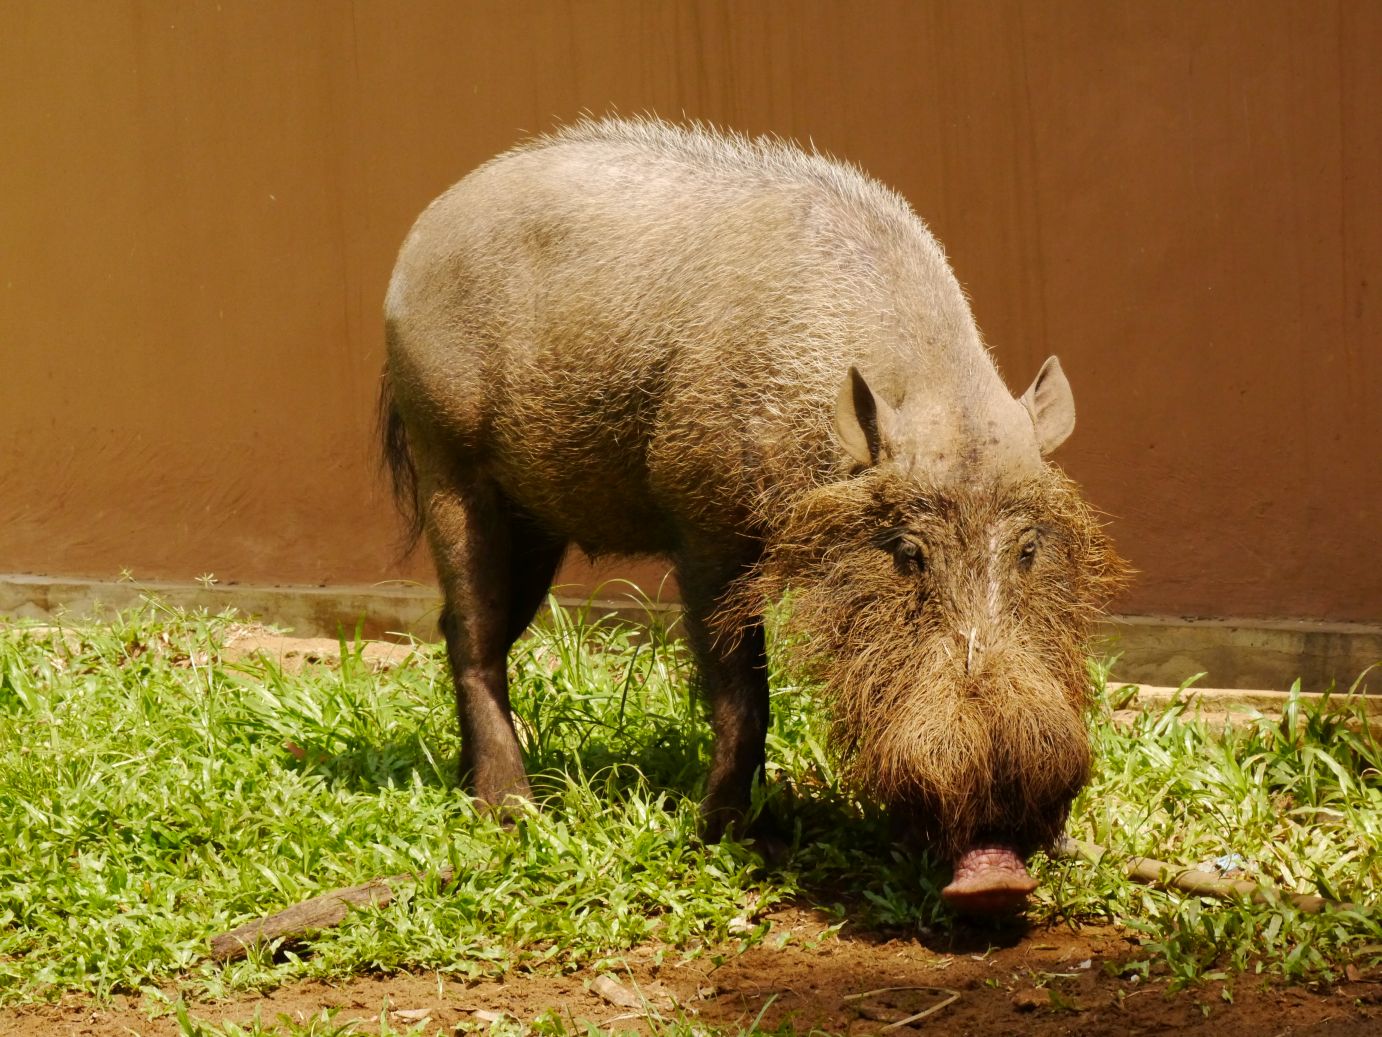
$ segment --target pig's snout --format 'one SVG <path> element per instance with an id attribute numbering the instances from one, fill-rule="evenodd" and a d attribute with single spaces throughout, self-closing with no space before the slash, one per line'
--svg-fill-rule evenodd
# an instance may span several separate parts
<path id="1" fill-rule="evenodd" d="M 1037 882 L 1029 873 L 1022 859 L 1011 847 L 1000 845 L 987 845 L 971 848 L 955 861 L 952 882 L 942 890 L 942 896 L 953 909 L 963 914 L 992 916 L 1014 914 L 1022 910 L 1029 895 L 1037 888 Z"/>

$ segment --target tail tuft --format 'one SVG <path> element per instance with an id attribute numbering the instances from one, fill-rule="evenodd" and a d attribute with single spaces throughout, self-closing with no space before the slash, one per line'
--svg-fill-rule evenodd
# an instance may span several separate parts
<path id="1" fill-rule="evenodd" d="M 380 465 L 387 468 L 396 504 L 405 521 L 405 529 L 400 546 L 401 555 L 406 556 L 415 548 L 423 533 L 423 519 L 418 500 L 418 477 L 409 444 L 407 429 L 395 401 L 387 369 L 382 374 L 377 409 L 377 424 L 380 453 Z"/>

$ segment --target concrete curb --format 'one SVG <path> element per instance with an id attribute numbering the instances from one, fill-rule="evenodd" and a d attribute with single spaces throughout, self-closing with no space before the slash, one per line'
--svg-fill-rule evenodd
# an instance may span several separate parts
<path id="1" fill-rule="evenodd" d="M 1111 617 L 1101 628 L 1095 652 L 1118 658 L 1113 670 L 1117 680 L 1162 687 L 1172 686 L 1203 672 L 1206 683 L 1222 689 L 1287 689 L 1299 678 L 1303 691 L 1346 690 L 1370 667 L 1382 664 L 1382 626 L 1282 620 L 1212 620 L 1148 616 Z M 357 632 L 366 639 L 435 639 L 440 600 L 434 587 L 404 583 L 327 587 L 275 587 L 163 582 L 143 583 L 0 574 L 0 616 L 48 621 L 64 614 L 86 616 L 137 605 L 148 595 L 178 606 L 219 612 L 230 608 L 306 637 L 353 638 Z M 678 605 L 637 596 L 629 585 L 615 582 L 597 590 L 593 601 L 584 587 L 554 587 L 555 598 L 564 606 L 588 609 L 594 615 L 613 614 L 636 621 L 676 622 Z M 1363 684 L 1382 690 L 1381 667 L 1364 677 Z"/>

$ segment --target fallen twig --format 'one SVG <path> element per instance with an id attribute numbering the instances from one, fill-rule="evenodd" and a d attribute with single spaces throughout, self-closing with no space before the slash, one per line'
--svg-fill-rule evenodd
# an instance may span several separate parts
<path id="1" fill-rule="evenodd" d="M 340 924 L 352 907 L 371 906 L 382 907 L 391 902 L 398 887 L 413 884 L 428 876 L 424 873 L 407 873 L 377 879 L 358 885 L 334 890 L 299 903 L 274 914 L 243 925 L 210 940 L 210 955 L 215 960 L 224 962 L 245 957 L 252 948 L 279 938 L 293 939 Z M 454 874 L 453 868 L 443 867 L 434 874 L 442 884 L 450 882 Z"/>
<path id="2" fill-rule="evenodd" d="M 937 1012 L 958 1000 L 961 996 L 959 992 L 950 989 L 931 986 L 900 986 L 876 989 L 844 996 L 843 1001 L 858 1001 L 888 993 L 916 991 L 937 994 L 948 995 L 945 999 L 918 1012 L 901 1019 L 890 1022 L 879 1032 L 887 1032 L 912 1024 Z"/>
<path id="3" fill-rule="evenodd" d="M 1196 868 L 1188 868 L 1149 858 L 1130 858 L 1123 863 L 1125 874 L 1131 879 L 1163 889 L 1175 889 L 1196 895 L 1205 895 L 1228 899 L 1239 896 L 1258 901 L 1285 900 L 1304 913 L 1318 913 L 1327 906 L 1346 910 L 1352 908 L 1352 904 L 1336 901 L 1317 895 L 1286 893 L 1271 885 L 1251 880 L 1226 878 L 1216 873 Z M 1068 858 L 1081 858 L 1097 864 L 1108 852 L 1107 848 L 1087 841 L 1063 837 L 1057 848 L 1058 855 Z"/>

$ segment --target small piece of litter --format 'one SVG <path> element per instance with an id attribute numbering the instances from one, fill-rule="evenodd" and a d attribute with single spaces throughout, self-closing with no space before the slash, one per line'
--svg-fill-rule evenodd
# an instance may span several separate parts
<path id="1" fill-rule="evenodd" d="M 431 1009 L 396 1009 L 392 1010 L 392 1014 L 396 1016 L 399 1020 L 406 1022 L 420 1022 L 425 1020 L 431 1015 Z"/>
<path id="2" fill-rule="evenodd" d="M 1225 875 L 1236 872 L 1242 872 L 1247 870 L 1247 860 L 1238 853 L 1228 853 L 1213 859 L 1212 864 L 1214 869 Z"/>

